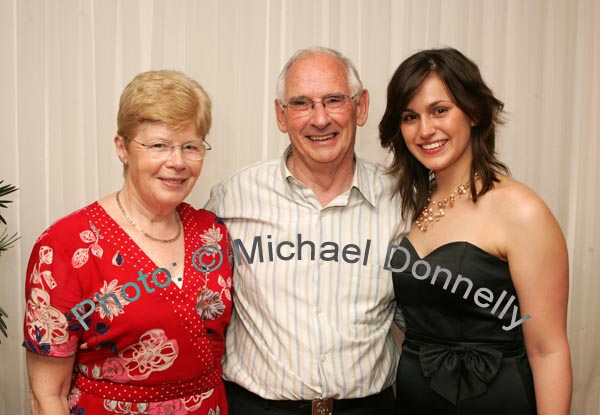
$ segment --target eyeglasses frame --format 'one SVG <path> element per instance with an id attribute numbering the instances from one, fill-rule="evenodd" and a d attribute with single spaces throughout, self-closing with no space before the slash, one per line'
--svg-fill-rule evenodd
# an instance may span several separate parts
<path id="1" fill-rule="evenodd" d="M 180 148 L 182 152 L 182 156 L 189 161 L 199 161 L 204 160 L 208 151 L 212 150 L 212 146 L 205 140 L 201 141 L 205 149 L 204 155 L 199 159 L 189 159 L 184 151 L 184 147 L 189 144 L 177 145 L 171 144 L 169 145 L 165 144 L 170 150 L 169 154 L 164 158 L 167 158 L 171 156 L 176 148 Z M 132 141 L 136 143 L 146 150 L 151 150 L 152 145 L 140 142 L 134 138 L 126 136 L 122 136 L 124 139 Z"/>
<path id="2" fill-rule="evenodd" d="M 310 101 L 311 105 L 310 104 L 310 109 L 304 110 L 297 110 L 292 107 L 289 107 L 289 99 L 287 104 L 283 104 L 283 102 L 279 101 L 279 104 L 282 109 L 287 109 L 292 111 L 296 113 L 301 113 L 305 111 L 313 111 L 316 103 L 320 103 L 328 114 L 331 112 L 327 110 L 327 105 L 323 103 L 323 99 L 334 96 L 343 97 L 344 99 L 344 103 L 349 102 L 354 102 L 359 96 L 362 92 L 358 92 L 352 96 L 349 96 L 345 94 L 330 94 L 325 96 L 318 100 L 310 98 L 307 98 L 307 101 Z"/>

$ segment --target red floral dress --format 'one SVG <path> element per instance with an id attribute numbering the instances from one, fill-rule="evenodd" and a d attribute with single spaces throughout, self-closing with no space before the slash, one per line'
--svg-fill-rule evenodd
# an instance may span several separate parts
<path id="1" fill-rule="evenodd" d="M 167 270 L 154 264 L 97 202 L 96 202 L 54 223 L 39 237 L 33 248 L 28 267 L 26 281 L 25 347 L 35 353 L 59 357 L 76 356 L 71 393 L 69 399 L 71 413 L 79 415 L 130 414 L 169 415 L 178 414 L 227 414 L 227 403 L 221 376 L 221 361 L 224 350 L 224 335 L 230 320 L 232 302 L 231 250 L 225 225 L 213 214 L 205 210 L 196 210 L 184 203 L 178 207 L 184 230 L 185 256 L 183 286 L 179 288 Z"/>

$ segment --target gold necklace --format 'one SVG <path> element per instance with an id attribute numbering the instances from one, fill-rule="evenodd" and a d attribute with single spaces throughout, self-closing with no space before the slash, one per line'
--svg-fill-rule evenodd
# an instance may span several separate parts
<path id="1" fill-rule="evenodd" d="M 457 197 L 460 198 L 470 190 L 470 180 L 468 180 L 464 183 L 458 185 L 455 191 L 448 196 L 437 202 L 431 199 L 431 189 L 427 199 L 427 205 L 415 222 L 417 228 L 423 232 L 427 231 L 428 227 L 433 226 L 434 222 L 439 222 L 441 218 L 445 216 L 446 212 L 445 211 L 446 207 L 453 208 Z M 475 173 L 474 178 L 475 182 L 479 177 L 478 173 Z"/>
<path id="2" fill-rule="evenodd" d="M 180 218 L 176 209 L 175 211 L 175 218 L 178 226 L 178 230 L 176 235 L 172 238 L 168 239 L 162 239 L 154 237 L 150 235 L 137 226 L 127 213 L 121 203 L 119 197 L 120 191 L 116 193 L 116 198 L 117 204 L 126 219 L 136 230 L 149 239 L 156 242 L 167 243 L 171 243 L 177 240 L 180 236 L 182 232 L 182 226 Z"/>

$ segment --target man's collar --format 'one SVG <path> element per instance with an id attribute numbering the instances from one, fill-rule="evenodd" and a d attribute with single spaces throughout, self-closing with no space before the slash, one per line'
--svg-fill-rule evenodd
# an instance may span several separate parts
<path id="1" fill-rule="evenodd" d="M 352 183 L 350 189 L 356 189 L 359 193 L 371 206 L 375 207 L 375 199 L 373 195 L 373 185 L 372 181 L 376 179 L 370 175 L 362 160 L 354 154 L 355 164 Z M 286 160 L 291 155 L 292 151 L 291 145 L 289 145 L 284 151 L 281 160 L 281 173 L 285 181 L 292 181 L 296 184 L 304 185 L 296 178 L 295 178 L 287 166 Z"/>
<path id="2" fill-rule="evenodd" d="M 286 148 L 283 153 L 281 163 L 282 172 L 284 179 L 292 178 L 297 181 L 287 166 L 287 158 L 291 155 L 292 151 L 292 149 L 291 144 L 286 147 Z"/>
<path id="3" fill-rule="evenodd" d="M 355 170 L 352 184 L 352 188 L 355 188 L 371 206 L 376 207 L 375 202 L 375 198 L 373 194 L 373 188 L 375 184 L 374 181 L 378 179 L 372 176 L 369 172 L 364 163 L 364 161 L 355 155 Z"/>

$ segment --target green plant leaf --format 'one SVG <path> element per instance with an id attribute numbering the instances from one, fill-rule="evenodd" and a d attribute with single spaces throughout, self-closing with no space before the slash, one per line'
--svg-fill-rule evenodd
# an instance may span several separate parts
<path id="1" fill-rule="evenodd" d="M 16 186 L 8 184 L 6 185 L 2 185 L 3 182 L 4 184 L 4 180 L 0 180 L 0 197 L 2 197 L 10 194 L 18 190 Z M 14 202 L 11 200 L 0 200 L 0 208 L 7 208 L 7 204 Z M 1 222 L 5 225 L 7 224 L 3 216 L 0 213 L 0 222 Z"/>
<path id="2" fill-rule="evenodd" d="M 0 196 L 1 197 L 8 195 L 14 192 L 19 189 L 17 187 L 13 185 L 7 184 L 7 185 L 0 186 Z M 0 185 L 5 181 L 3 179 L 1 182 L 0 180 Z"/>
<path id="3" fill-rule="evenodd" d="M 4 317 L 8 317 L 8 316 L 0 306 L 0 331 L 5 335 L 3 336 L 8 337 L 7 334 L 7 326 L 5 320 L 4 322 Z"/>
<path id="4" fill-rule="evenodd" d="M 7 228 L 5 228 L 0 235 L 0 257 L 4 251 L 5 251 L 12 247 L 20 238 L 17 233 L 10 235 L 7 232 Z M 0 198 L 15 192 L 18 188 L 15 186 L 9 184 L 3 185 L 4 180 L 0 180 Z M 4 310 L 0 306 L 0 330 L 5 337 L 7 337 L 7 326 L 5 320 L 3 319 L 9 317 Z M 10 200 L 0 200 L 0 208 L 6 208 L 8 204 L 13 202 Z M 7 224 L 3 216 L 0 213 L 0 221 L 5 225 Z"/>
<path id="5" fill-rule="evenodd" d="M 2 253 L 11 248 L 20 238 L 17 233 L 12 234 L 14 235 L 9 235 L 7 232 L 7 228 L 5 228 L 0 235 L 0 255 L 1 257 Z"/>

